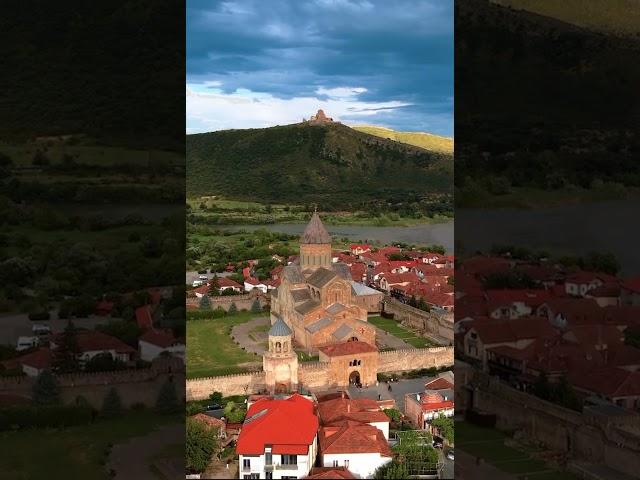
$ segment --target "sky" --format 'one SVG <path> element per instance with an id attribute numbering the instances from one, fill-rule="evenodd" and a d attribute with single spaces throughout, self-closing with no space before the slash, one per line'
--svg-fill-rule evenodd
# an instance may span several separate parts
<path id="1" fill-rule="evenodd" d="M 187 51 L 186 122 L 188 134 L 228 129 L 259 128 L 300 122 L 322 108 L 327 115 L 348 125 L 378 125 L 402 131 L 420 131 L 453 137 L 453 0 L 239 0 L 235 1 L 187 0 Z"/>

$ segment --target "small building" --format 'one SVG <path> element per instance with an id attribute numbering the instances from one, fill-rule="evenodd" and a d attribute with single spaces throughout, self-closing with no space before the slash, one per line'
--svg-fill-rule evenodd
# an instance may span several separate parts
<path id="1" fill-rule="evenodd" d="M 353 280 L 352 285 L 353 295 L 352 297 L 355 304 L 367 310 L 368 313 L 377 313 L 381 311 L 381 305 L 385 295 L 379 291 L 357 282 Z"/>
<path id="2" fill-rule="evenodd" d="M 405 414 L 415 426 L 421 429 L 429 430 L 431 421 L 438 418 L 442 415 L 446 417 L 454 417 L 454 409 L 453 390 L 448 390 L 444 391 L 426 390 L 425 392 L 419 393 L 411 393 L 405 395 Z"/>
<path id="3" fill-rule="evenodd" d="M 352 255 L 359 255 L 366 252 L 370 252 L 371 250 L 371 246 L 367 244 L 354 244 L 350 245 L 350 250 Z"/>
<path id="4" fill-rule="evenodd" d="M 345 479 L 347 480 L 356 478 L 347 468 L 343 467 L 314 467 L 311 471 L 309 476 L 303 478 L 310 480 L 338 480 Z"/>
<path id="5" fill-rule="evenodd" d="M 226 423 L 220 419 L 207 415 L 204 413 L 199 413 L 192 417 L 192 418 L 208 427 L 217 429 L 217 437 L 223 440 L 227 438 L 226 429 Z"/>
<path id="6" fill-rule="evenodd" d="M 266 294 L 269 287 L 267 284 L 261 281 L 254 277 L 247 277 L 244 281 L 244 289 L 248 292 L 254 289 L 257 289 Z"/>
<path id="7" fill-rule="evenodd" d="M 115 337 L 103 333 L 98 331 L 79 331 L 76 335 L 76 339 L 78 351 L 78 359 L 82 365 L 99 355 L 110 355 L 114 360 L 118 360 L 127 364 L 133 362 L 137 353 L 135 349 Z M 62 335 L 60 334 L 52 338 L 50 344 L 50 348 L 55 351 L 61 341 Z"/>
<path id="8" fill-rule="evenodd" d="M 236 451 L 239 456 L 239 479 L 263 478 L 281 479 L 286 478 L 302 478 L 309 474 L 315 462 L 317 453 L 317 434 L 319 425 L 313 402 L 296 393 L 286 399 L 276 399 L 266 398 L 256 401 L 249 408 L 237 441 Z"/>
<path id="9" fill-rule="evenodd" d="M 138 340 L 139 356 L 142 360 L 148 361 L 152 361 L 163 353 L 166 352 L 174 356 L 184 359 L 185 351 L 185 346 L 184 341 L 175 338 L 170 331 L 165 331 L 150 329 L 145 332 Z"/>
<path id="10" fill-rule="evenodd" d="M 347 422 L 357 422 L 374 427 L 380 431 L 386 440 L 389 436 L 389 417 L 382 411 L 378 402 L 372 399 L 362 398 L 352 399 L 345 396 L 343 391 L 339 397 L 326 399 L 318 401 L 318 413 L 321 422 L 323 426 L 334 425 L 343 425 Z"/>
<path id="11" fill-rule="evenodd" d="M 372 478 L 378 468 L 390 462 L 393 455 L 387 440 L 381 431 L 375 427 L 354 421 L 346 421 L 339 425 L 324 426 L 320 429 L 319 436 L 320 462 L 323 467 L 343 467 L 351 472 L 358 478 Z"/>

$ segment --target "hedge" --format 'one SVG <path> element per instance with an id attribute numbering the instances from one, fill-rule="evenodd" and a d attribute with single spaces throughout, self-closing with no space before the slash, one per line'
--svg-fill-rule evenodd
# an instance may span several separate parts
<path id="1" fill-rule="evenodd" d="M 72 406 L 49 406 L 45 407 L 27 406 L 10 407 L 0 410 L 0 431 L 23 428 L 61 427 L 85 424 L 92 422 L 93 410 L 90 406 L 84 405 Z"/>

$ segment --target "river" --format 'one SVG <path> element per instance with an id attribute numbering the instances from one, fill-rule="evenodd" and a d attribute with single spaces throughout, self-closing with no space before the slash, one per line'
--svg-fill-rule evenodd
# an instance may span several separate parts
<path id="1" fill-rule="evenodd" d="M 454 221 L 442 223 L 424 224 L 406 227 L 394 226 L 333 225 L 325 225 L 330 234 L 339 238 L 346 237 L 355 242 L 380 242 L 384 244 L 390 244 L 396 242 L 404 242 L 410 244 L 436 244 L 443 245 L 449 253 L 453 253 L 454 243 Z M 263 225 L 221 225 L 216 227 L 221 229 L 232 230 L 244 229 L 249 231 L 261 228 L 276 232 L 300 235 L 304 230 L 306 223 L 279 223 Z"/>
<path id="2" fill-rule="evenodd" d="M 551 207 L 532 210 L 504 209 L 456 209 L 456 238 L 458 253 L 472 253 L 476 251 L 487 251 L 493 245 L 518 245 L 559 254 L 582 255 L 593 251 L 615 254 L 621 266 L 621 273 L 627 275 L 637 275 L 640 271 L 640 256 L 637 251 L 640 246 L 640 200 L 627 200 Z"/>

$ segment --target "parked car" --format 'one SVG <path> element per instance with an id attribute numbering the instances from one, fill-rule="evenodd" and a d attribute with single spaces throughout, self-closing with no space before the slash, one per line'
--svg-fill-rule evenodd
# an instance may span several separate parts
<path id="1" fill-rule="evenodd" d="M 207 281 L 208 280 L 208 276 L 206 275 L 199 275 L 199 279 L 203 281 Z"/>
<path id="2" fill-rule="evenodd" d="M 202 286 L 204 282 L 201 280 L 194 280 L 192 284 L 192 285 L 194 288 L 197 287 Z"/>
<path id="3" fill-rule="evenodd" d="M 22 351 L 30 349 L 39 346 L 39 338 L 36 336 L 27 337 L 29 336 L 22 336 L 18 338 L 16 351 Z"/>
<path id="4" fill-rule="evenodd" d="M 442 438 L 434 436 L 432 444 L 434 449 L 435 448 L 442 449 L 443 447 L 443 442 Z"/>
<path id="5" fill-rule="evenodd" d="M 39 324 L 36 324 L 32 325 L 32 333 L 38 336 L 43 336 L 51 334 L 51 328 L 47 325 Z"/>
<path id="6" fill-rule="evenodd" d="M 214 403 L 215 404 L 207 405 L 205 409 L 205 410 L 209 411 L 213 410 L 217 410 L 222 409 L 222 406 Z"/>
<path id="7" fill-rule="evenodd" d="M 447 459 L 454 461 L 454 450 L 452 449 L 448 451 L 446 455 Z"/>

